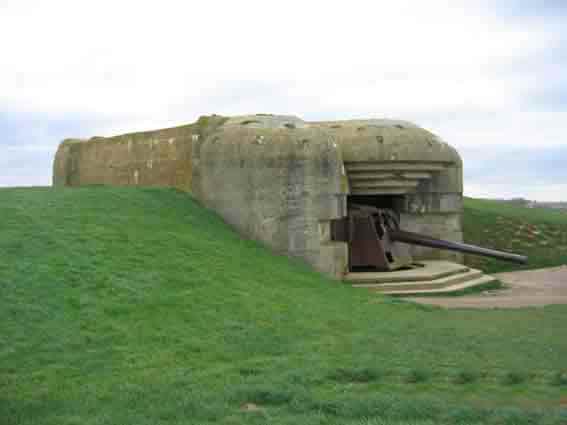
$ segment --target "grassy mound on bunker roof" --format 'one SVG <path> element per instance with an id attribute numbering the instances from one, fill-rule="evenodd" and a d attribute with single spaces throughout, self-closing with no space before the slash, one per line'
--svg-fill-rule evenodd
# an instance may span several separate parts
<path id="1" fill-rule="evenodd" d="M 565 423 L 567 412 L 560 409 L 567 397 L 567 340 L 564 336 L 567 306 L 501 311 L 440 310 L 382 297 L 329 281 L 297 261 L 272 255 L 257 243 L 242 239 L 214 214 L 201 207 L 186 194 L 172 190 L 94 187 L 73 189 L 0 189 L 0 424 L 265 424 L 396 424 Z"/>

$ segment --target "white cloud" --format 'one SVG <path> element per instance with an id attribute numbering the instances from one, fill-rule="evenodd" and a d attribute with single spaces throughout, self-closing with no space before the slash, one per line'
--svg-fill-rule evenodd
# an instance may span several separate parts
<path id="1" fill-rule="evenodd" d="M 461 105 L 503 107 L 517 101 L 516 86 L 492 79 L 490 70 L 518 57 L 539 50 L 551 37 L 544 31 L 526 31 L 508 26 L 460 2 L 429 1 L 425 2 L 405 1 L 389 2 L 363 1 L 344 3 L 288 1 L 284 3 L 263 1 L 176 2 L 56 1 L 15 4 L 2 12 L 0 38 L 9 40 L 0 59 L 0 103 L 24 110 L 59 112 L 70 111 L 124 116 L 158 114 L 170 104 L 190 104 L 190 113 L 196 114 L 207 105 L 207 93 L 224 82 L 255 81 L 286 82 L 298 101 L 311 99 L 309 106 L 316 112 L 317 100 L 338 113 L 343 109 L 392 111 L 439 110 Z M 264 99 L 257 108 L 276 107 L 279 101 Z"/>
<path id="2" fill-rule="evenodd" d="M 527 107 L 531 94 L 560 80 L 565 85 L 564 72 L 546 63 L 527 69 L 516 66 L 544 55 L 559 42 L 559 29 L 534 20 L 533 25 L 493 14 L 491 2 L 447 1 L 364 1 L 334 2 L 289 0 L 285 2 L 264 1 L 143 1 L 1 0 L 0 5 L 0 38 L 3 42 L 0 58 L 0 110 L 61 117 L 70 114 L 94 118 L 96 134 L 101 135 L 181 124 L 207 113 L 232 114 L 254 112 L 293 113 L 308 119 L 383 116 L 413 120 L 434 131 L 459 149 L 488 149 L 492 146 L 562 146 L 567 132 L 567 112 L 534 111 Z"/>
<path id="3" fill-rule="evenodd" d="M 450 114 L 443 114 L 437 118 L 425 117 L 421 123 L 437 131 L 445 139 L 457 148 L 467 152 L 476 150 L 483 155 L 490 156 L 495 152 L 499 155 L 506 155 L 506 150 L 510 151 L 520 148 L 543 148 L 565 146 L 567 150 L 567 111 L 534 111 L 515 109 L 508 109 L 478 112 L 472 111 L 460 111 Z"/>

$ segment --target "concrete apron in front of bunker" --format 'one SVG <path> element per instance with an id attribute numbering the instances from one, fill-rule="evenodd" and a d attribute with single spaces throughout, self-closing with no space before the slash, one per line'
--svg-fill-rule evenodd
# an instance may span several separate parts
<path id="1" fill-rule="evenodd" d="M 302 258 L 315 269 L 331 277 L 354 285 L 388 293 L 447 292 L 488 282 L 492 279 L 462 265 L 463 256 L 455 245 L 456 251 L 441 250 L 428 235 L 455 244 L 462 242 L 462 162 L 456 150 L 432 133 L 406 121 L 381 119 L 308 122 L 297 117 L 258 114 L 232 117 L 204 116 L 195 123 L 173 128 L 109 137 L 96 137 L 86 140 L 68 139 L 60 145 L 54 160 L 54 186 L 78 186 L 90 184 L 175 187 L 188 192 L 207 207 L 214 210 L 243 236 L 261 242 L 277 253 Z"/>

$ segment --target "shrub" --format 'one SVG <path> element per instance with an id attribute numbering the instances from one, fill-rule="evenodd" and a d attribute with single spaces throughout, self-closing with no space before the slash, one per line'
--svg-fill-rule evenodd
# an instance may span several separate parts
<path id="1" fill-rule="evenodd" d="M 377 370 L 370 368 L 339 368 L 334 371 L 327 376 L 334 381 L 341 382 L 352 382 L 365 383 L 377 380 L 379 378 L 379 374 Z"/>
<path id="2" fill-rule="evenodd" d="M 469 371 L 458 371 L 453 378 L 453 383 L 458 384 L 466 384 L 474 382 L 477 378 L 478 377 L 476 373 Z"/>
<path id="3" fill-rule="evenodd" d="M 567 373 L 561 372 L 557 372 L 551 377 L 550 381 L 551 385 L 558 386 L 567 386 Z"/>
<path id="4" fill-rule="evenodd" d="M 526 377 L 523 373 L 514 371 L 510 371 L 510 372 L 505 373 L 503 377 L 502 378 L 502 383 L 505 385 L 516 385 L 521 383 L 525 381 Z"/>
<path id="5" fill-rule="evenodd" d="M 425 382 L 428 378 L 428 374 L 424 370 L 416 369 L 411 369 L 407 374 L 404 379 L 406 383 L 418 383 Z"/>

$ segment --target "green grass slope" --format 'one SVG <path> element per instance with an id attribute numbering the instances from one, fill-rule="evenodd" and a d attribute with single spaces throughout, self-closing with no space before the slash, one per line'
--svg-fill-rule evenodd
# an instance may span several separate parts
<path id="1" fill-rule="evenodd" d="M 566 306 L 504 311 L 440 310 L 389 299 L 329 281 L 295 260 L 274 256 L 258 244 L 239 237 L 214 214 L 202 208 L 186 194 L 170 190 L 93 187 L 74 189 L 0 189 L 0 424 L 266 424 L 558 424 L 566 422 L 567 372 Z"/>
<path id="2" fill-rule="evenodd" d="M 490 273 L 515 270 L 549 267 L 567 264 L 567 213 L 559 210 L 535 209 L 518 206 L 511 203 L 465 198 L 464 226 L 465 238 L 467 242 L 492 248 L 525 254 L 529 256 L 529 264 L 521 266 L 483 257 L 473 256 L 467 256 L 466 263 Z"/>

